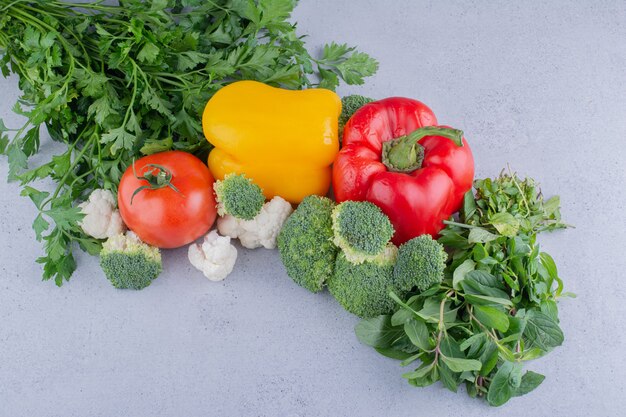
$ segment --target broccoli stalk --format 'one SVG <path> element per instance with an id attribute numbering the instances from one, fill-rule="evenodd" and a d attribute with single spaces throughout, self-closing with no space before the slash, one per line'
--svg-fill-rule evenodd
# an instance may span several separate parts
<path id="1" fill-rule="evenodd" d="M 333 201 L 327 198 L 313 195 L 305 197 L 298 207 L 285 222 L 278 236 L 277 243 L 281 259 L 286 269 L 287 273 L 296 283 L 312 292 L 317 292 L 321 291 L 325 282 L 332 276 L 337 249 L 332 242 L 333 236 L 331 214 L 334 207 Z"/>
<path id="2" fill-rule="evenodd" d="M 340 204 L 333 210 L 332 217 L 334 237 L 334 243 L 343 250 L 347 260 L 355 264 L 372 261 L 382 254 L 394 233 L 394 229 L 388 217 L 383 213 L 379 207 L 369 202 L 346 201 Z"/>
<path id="3" fill-rule="evenodd" d="M 246 178 L 243 174 L 227 174 L 223 180 L 219 180 L 214 183 L 214 190 L 216 195 L 218 214 L 221 216 L 228 215 L 245 220 L 252 220 L 259 214 L 265 202 L 265 197 L 261 188 L 250 179 Z"/>
<path id="4" fill-rule="evenodd" d="M 343 137 L 343 130 L 345 125 L 355 112 L 368 103 L 374 101 L 374 99 L 358 95 L 350 95 L 344 97 L 341 99 L 342 105 L 342 110 L 339 119 L 339 135 L 340 141 Z"/>
<path id="5" fill-rule="evenodd" d="M 107 278 L 114 287 L 121 289 L 133 289 L 138 290 L 147 287 L 162 271 L 161 255 L 159 249 L 143 242 L 132 232 L 127 232 L 127 235 L 121 234 L 113 236 L 103 243 L 102 249 L 100 253 L 100 265 Z"/>
<path id="6" fill-rule="evenodd" d="M 393 244 L 389 244 L 378 258 L 372 261 L 367 261 L 357 265 L 349 261 L 343 251 L 337 255 L 334 274 L 327 284 L 329 291 L 346 310 L 362 318 L 368 318 L 389 313 L 393 310 L 395 303 L 389 296 L 390 291 L 402 292 L 394 283 L 393 272 L 398 250 Z"/>
<path id="7" fill-rule="evenodd" d="M 415 286 L 421 292 L 442 281 L 447 258 L 447 254 L 441 244 L 436 241 L 429 235 L 422 235 L 408 241 L 400 246 L 397 261 L 394 270 L 394 280 L 402 284 L 403 287 L 410 289 Z"/>

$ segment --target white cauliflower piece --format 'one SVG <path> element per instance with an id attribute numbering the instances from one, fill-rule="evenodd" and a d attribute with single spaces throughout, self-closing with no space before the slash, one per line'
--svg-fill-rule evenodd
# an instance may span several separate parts
<path id="1" fill-rule="evenodd" d="M 230 244 L 231 237 L 217 235 L 219 234 L 214 230 L 206 235 L 202 244 L 191 244 L 188 249 L 188 256 L 189 260 L 194 267 L 202 272 L 210 281 L 220 281 L 227 277 L 232 271 L 237 258 L 237 250 L 234 246 Z"/>
<path id="2" fill-rule="evenodd" d="M 269 249 L 275 249 L 277 237 L 284 223 L 293 210 L 291 204 L 282 198 L 277 196 L 270 201 L 265 203 L 259 214 L 253 220 L 244 220 L 228 215 L 218 218 L 217 223 L 217 227 L 220 234 L 234 238 L 238 238 L 242 246 L 251 249 L 262 247 Z"/>
<path id="3" fill-rule="evenodd" d="M 95 189 L 89 196 L 88 200 L 82 203 L 78 206 L 85 215 L 80 224 L 81 227 L 86 234 L 98 239 L 103 239 L 111 237 L 124 232 L 126 229 L 119 212 L 116 208 L 116 202 L 112 191 L 101 189 Z"/>

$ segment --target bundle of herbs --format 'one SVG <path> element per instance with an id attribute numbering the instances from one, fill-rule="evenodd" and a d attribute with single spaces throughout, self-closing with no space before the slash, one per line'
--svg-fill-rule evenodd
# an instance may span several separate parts
<path id="1" fill-rule="evenodd" d="M 0 0 L 0 67 L 5 77 L 12 73 L 18 74 L 22 95 L 14 107 L 15 112 L 27 118 L 26 124 L 9 130 L 0 119 L 0 152 L 9 156 L 9 180 L 18 180 L 23 187 L 22 195 L 30 197 L 39 211 L 33 225 L 37 239 L 45 241 L 45 255 L 37 259 L 44 267 L 43 279 L 54 279 L 57 285 L 70 278 L 76 267 L 72 253 L 74 242 L 91 254 L 99 254 L 101 242 L 84 234 L 79 225 L 83 215 L 77 206 L 93 189 L 103 188 L 115 191 L 121 175 L 134 158 L 171 149 L 206 155 L 209 145 L 202 135 L 200 115 L 208 99 L 221 87 L 236 80 L 251 79 L 292 89 L 316 86 L 334 89 L 341 80 L 349 84 L 360 84 L 377 70 L 377 61 L 345 44 L 330 43 L 324 47 L 320 58 L 315 58 L 307 49 L 294 24 L 288 21 L 296 0 L 159 0 L 153 1 L 125 0 L 116 5 L 107 5 L 102 2 L 74 3 L 53 0 L 41 2 L 14 0 Z M 64 150 L 39 166 L 29 167 L 29 159 L 40 150 L 40 137 L 47 131 L 54 140 L 64 145 Z M 51 191 L 35 188 L 31 183 L 50 178 L 57 186 Z"/>
<path id="2" fill-rule="evenodd" d="M 499 406 L 515 396 L 526 394 L 538 386 L 544 379 L 543 375 L 530 371 L 523 373 L 523 363 L 547 354 L 564 341 L 564 335 L 559 326 L 557 302 L 561 297 L 571 295 L 563 292 L 563 284 L 552 256 L 541 251 L 537 241 L 537 233 L 567 227 L 561 220 L 558 196 L 544 200 L 536 183 L 530 178 L 522 180 L 513 174 L 501 174 L 499 178 L 474 181 L 475 192 L 467 192 L 458 221 L 448 221 L 439 240 L 450 252 L 443 282 L 423 292 L 413 294 L 403 300 L 391 293 L 398 306 L 395 313 L 361 321 L 356 328 L 358 338 L 384 355 L 401 361 L 403 367 L 419 361 L 420 366 L 403 375 L 411 385 L 423 387 L 439 381 L 447 388 L 455 392 L 460 384 L 464 384 L 470 396 L 485 396 L 490 405 Z"/>

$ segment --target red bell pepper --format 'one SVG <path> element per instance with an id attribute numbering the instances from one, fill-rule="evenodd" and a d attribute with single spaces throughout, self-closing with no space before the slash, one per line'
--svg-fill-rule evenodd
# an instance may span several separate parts
<path id="1" fill-rule="evenodd" d="M 460 208 L 465 193 L 471 188 L 474 174 L 474 163 L 472 153 L 461 131 L 437 125 L 436 117 L 430 109 L 421 102 L 407 98 L 392 97 L 367 104 L 358 110 L 345 125 L 342 148 L 335 160 L 333 168 L 333 185 L 336 201 L 369 201 L 379 206 L 389 217 L 396 231 L 392 240 L 397 246 L 421 234 L 429 234 L 435 237 L 444 226 L 443 222 Z"/>

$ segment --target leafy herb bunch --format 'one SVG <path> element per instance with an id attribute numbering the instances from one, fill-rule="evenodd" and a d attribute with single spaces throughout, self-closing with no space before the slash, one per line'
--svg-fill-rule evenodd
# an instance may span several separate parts
<path id="1" fill-rule="evenodd" d="M 564 335 L 559 326 L 557 302 L 560 297 L 573 294 L 563 293 L 563 285 L 552 257 L 541 251 L 536 241 L 538 232 L 566 227 L 561 221 L 558 196 L 545 201 L 533 179 L 520 180 L 516 175 L 503 173 L 498 178 L 474 181 L 475 195 L 470 191 L 465 198 L 459 221 L 448 221 L 439 240 L 450 251 L 445 278 L 441 284 L 403 300 L 391 293 L 398 306 L 396 313 L 361 321 L 356 328 L 357 338 L 383 355 L 400 360 L 403 367 L 419 360 L 421 366 L 403 375 L 412 386 L 429 386 L 438 380 L 454 393 L 463 382 L 470 396 L 486 396 L 489 405 L 500 406 L 513 397 L 528 393 L 543 381 L 543 375 L 530 371 L 522 374 L 522 363 L 542 356 L 563 343 Z"/>
<path id="2" fill-rule="evenodd" d="M 18 180 L 39 211 L 33 225 L 37 239 L 45 241 L 45 255 L 37 260 L 44 265 L 44 279 L 54 279 L 58 286 L 70 277 L 75 268 L 72 246 L 74 241 L 91 254 L 100 252 L 100 242 L 85 235 L 78 225 L 82 215 L 76 204 L 97 188 L 116 190 L 121 175 L 134 157 L 174 149 L 205 155 L 210 146 L 201 133 L 200 115 L 207 100 L 221 87 L 236 80 L 251 79 L 295 89 L 316 86 L 334 89 L 341 79 L 349 84 L 360 84 L 377 70 L 377 61 L 347 45 L 332 43 L 324 47 L 322 57 L 318 60 L 308 52 L 294 25 L 287 21 L 295 5 L 295 0 L 124 0 L 117 5 L 106 5 L 101 2 L 75 3 L 53 0 L 44 1 L 0 0 L 0 67 L 5 77 L 13 72 L 19 76 L 19 85 L 23 93 L 13 110 L 29 119 L 22 127 L 13 131 L 0 120 L 0 152 L 9 155 L 9 180 Z M 43 125 L 54 140 L 65 144 L 64 151 L 37 167 L 29 167 L 29 159 L 39 151 Z M 49 178 L 57 185 L 52 192 L 37 189 L 28 184 Z"/>

